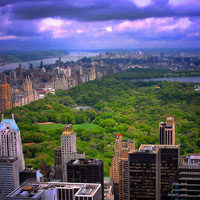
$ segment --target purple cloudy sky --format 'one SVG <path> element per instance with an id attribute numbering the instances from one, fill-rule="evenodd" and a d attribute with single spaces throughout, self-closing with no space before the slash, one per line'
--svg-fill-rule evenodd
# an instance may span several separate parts
<path id="1" fill-rule="evenodd" d="M 0 50 L 18 50 L 22 49 L 26 50 L 39 49 L 81 49 L 124 48 L 188 48 L 199 48 L 200 44 L 200 0 L 0 0 Z"/>

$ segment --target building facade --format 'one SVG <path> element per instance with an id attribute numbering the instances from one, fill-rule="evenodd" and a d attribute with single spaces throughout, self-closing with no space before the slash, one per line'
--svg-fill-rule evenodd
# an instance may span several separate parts
<path id="1" fill-rule="evenodd" d="M 67 163 L 67 181 L 69 182 L 92 183 L 101 183 L 102 197 L 104 197 L 104 176 L 103 165 L 103 161 L 96 159 L 78 159 L 76 160 L 72 160 Z"/>
<path id="2" fill-rule="evenodd" d="M 129 199 L 132 200 L 160 200 L 159 197 L 160 196 L 159 189 L 159 185 L 160 183 L 158 179 L 159 175 L 159 170 L 158 161 L 159 157 L 158 155 L 158 151 L 144 150 L 145 151 L 130 153 L 129 156 L 129 167 L 128 165 L 129 171 L 129 175 L 128 173 L 129 179 L 128 190 Z"/>
<path id="3" fill-rule="evenodd" d="M 11 92 L 10 85 L 6 83 L 4 84 L 0 84 L 0 112 L 4 112 L 3 111 L 13 108 L 12 107 Z"/>
<path id="4" fill-rule="evenodd" d="M 128 200 L 128 158 L 120 158 L 119 161 L 119 200 Z"/>
<path id="5" fill-rule="evenodd" d="M 120 166 L 119 167 L 120 161 L 120 159 L 127 159 L 128 161 L 128 152 L 134 152 L 135 150 L 135 145 L 134 141 L 130 140 L 123 140 L 123 138 L 121 134 L 117 134 L 115 142 L 115 146 L 114 155 L 112 160 L 112 164 L 110 168 L 110 177 L 112 177 L 114 182 L 114 189 L 115 199 L 119 199 L 119 195 L 120 197 L 120 199 L 124 199 L 124 192 L 122 195 L 122 188 L 125 180 L 124 173 L 120 172 L 120 170 L 124 170 L 124 162 L 122 161 Z M 120 176 L 121 173 L 121 178 Z"/>
<path id="6" fill-rule="evenodd" d="M 30 180 L 33 181 L 40 183 L 40 170 L 36 170 L 26 169 L 24 170 L 19 172 L 19 184 L 21 185 L 25 182 Z"/>
<path id="7" fill-rule="evenodd" d="M 162 145 L 175 145 L 175 126 L 174 117 L 170 116 L 171 117 L 167 117 L 166 122 L 161 122 L 159 125 L 159 143 Z"/>
<path id="8" fill-rule="evenodd" d="M 61 147 L 56 147 L 58 148 L 54 149 L 54 158 L 55 172 L 55 179 L 60 179 L 61 181 L 62 177 L 62 162 L 61 151 Z"/>
<path id="9" fill-rule="evenodd" d="M 200 155 L 195 156 L 193 155 L 186 157 L 186 162 L 181 164 L 176 174 L 175 178 L 171 187 L 172 187 L 171 192 L 170 190 L 169 195 L 170 199 L 175 200 L 195 200 L 200 199 Z"/>
<path id="10" fill-rule="evenodd" d="M 154 200 L 152 199 L 160 200 L 164 200 L 168 199 L 168 193 L 170 186 L 173 181 L 179 165 L 179 157 L 180 152 L 179 149 L 179 145 L 141 145 L 137 152 L 129 153 L 129 166 L 128 164 L 129 172 L 129 200 L 139 199 L 143 199 Z"/>
<path id="11" fill-rule="evenodd" d="M 3 200 L 7 200 L 7 195 L 10 193 L 19 186 L 19 175 L 18 166 L 18 162 L 16 157 L 12 157 L 0 156 L 0 199 Z"/>

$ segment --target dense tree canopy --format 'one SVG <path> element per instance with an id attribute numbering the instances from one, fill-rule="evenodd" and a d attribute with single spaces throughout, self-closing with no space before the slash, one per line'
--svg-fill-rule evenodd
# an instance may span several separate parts
<path id="1" fill-rule="evenodd" d="M 84 128 L 78 128 L 74 130 L 77 132 L 77 150 L 80 152 L 85 152 L 87 157 L 94 158 L 103 159 L 104 163 L 105 175 L 108 175 L 113 154 L 115 137 L 117 133 L 122 133 L 123 137 L 135 140 L 136 147 L 143 143 L 158 143 L 158 126 L 161 121 L 165 121 L 167 115 L 172 115 L 175 117 L 176 129 L 176 144 L 181 144 L 181 154 L 188 154 L 200 151 L 200 93 L 194 91 L 194 84 L 190 83 L 166 82 L 153 82 L 155 81 L 145 82 L 140 81 L 134 82 L 130 81 L 133 77 L 146 78 L 144 74 L 148 75 L 156 76 L 160 74 L 167 77 L 171 74 L 179 74 L 177 72 L 154 70 L 144 70 L 139 69 L 121 73 L 99 79 L 83 84 L 77 86 L 68 91 L 57 90 L 55 95 L 50 95 L 45 98 L 22 107 L 14 108 L 4 113 L 8 116 L 13 112 L 22 134 L 23 146 L 27 166 L 32 165 L 37 169 L 40 165 L 40 161 L 46 161 L 49 166 L 54 162 L 54 148 L 60 145 L 62 129 L 46 130 L 41 130 L 37 122 L 46 122 L 79 124 L 86 123 L 90 124 L 94 123 L 98 125 L 97 128 L 88 129 Z M 85 110 L 77 110 L 73 108 L 76 105 L 86 105 L 91 107 L 91 109 Z M 184 72 L 180 72 L 180 75 L 192 75 L 192 73 Z"/>

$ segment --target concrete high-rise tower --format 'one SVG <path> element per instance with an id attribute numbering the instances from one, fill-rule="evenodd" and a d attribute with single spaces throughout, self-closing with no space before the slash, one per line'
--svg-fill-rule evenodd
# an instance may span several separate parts
<path id="1" fill-rule="evenodd" d="M 125 170 L 125 161 L 128 161 L 128 153 L 130 152 L 134 152 L 135 150 L 135 144 L 133 140 L 123 140 L 123 138 L 121 134 L 117 134 L 115 142 L 115 147 L 114 154 L 111 167 L 110 168 L 110 177 L 112 177 L 114 182 L 114 187 L 115 199 L 118 199 L 120 196 L 120 199 L 124 199 L 125 193 L 126 192 L 121 190 L 124 184 L 125 178 L 125 174 L 120 171 L 121 170 Z M 120 176 L 121 174 L 121 178 Z M 123 194 L 121 193 L 123 192 Z"/>
<path id="2" fill-rule="evenodd" d="M 0 112 L 3 112 L 4 111 L 12 108 L 11 93 L 10 85 L 6 83 L 7 84 L 1 84 L 0 87 Z"/>
<path id="3" fill-rule="evenodd" d="M 170 116 L 168 118 L 167 116 L 166 122 L 161 122 L 159 125 L 159 143 L 162 145 L 175 145 L 175 128 L 174 117 Z"/>
<path id="4" fill-rule="evenodd" d="M 76 134 L 73 129 L 72 125 L 70 124 L 65 126 L 64 131 L 61 137 L 61 151 L 62 167 L 63 181 L 67 181 L 67 164 L 70 160 L 82 158 L 85 158 L 85 154 L 78 154 L 76 151 Z"/>

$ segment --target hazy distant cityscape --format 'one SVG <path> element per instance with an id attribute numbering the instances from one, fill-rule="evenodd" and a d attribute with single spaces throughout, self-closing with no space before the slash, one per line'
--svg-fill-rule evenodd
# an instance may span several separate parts
<path id="1" fill-rule="evenodd" d="M 2 91 L 2 99 L 6 97 L 8 108 L 13 108 L 11 107 L 21 106 L 45 97 L 49 93 L 55 94 L 55 90 L 59 89 L 63 90 L 67 90 L 79 84 L 83 83 L 111 74 L 120 72 L 128 69 L 137 68 L 167 69 L 175 71 L 180 70 L 200 70 L 200 54 L 196 53 L 185 53 L 183 52 L 177 55 L 162 52 L 158 54 L 153 53 L 152 55 L 146 54 L 142 51 L 134 51 L 136 52 L 112 53 L 101 53 L 97 56 L 89 58 L 84 57 L 80 60 L 63 62 L 61 57 L 53 64 L 46 64 L 42 61 L 40 62 L 40 66 L 34 66 L 31 62 L 28 68 L 24 68 L 20 63 L 18 68 L 14 70 L 7 70 L 0 73 L 0 83 L 4 84 L 8 83 L 7 89 L 10 96 L 4 96 Z M 0 111 L 6 110 L 2 103 Z"/>

